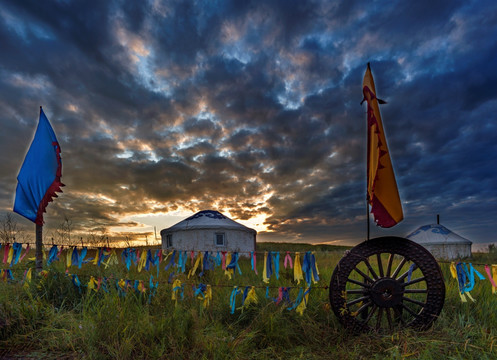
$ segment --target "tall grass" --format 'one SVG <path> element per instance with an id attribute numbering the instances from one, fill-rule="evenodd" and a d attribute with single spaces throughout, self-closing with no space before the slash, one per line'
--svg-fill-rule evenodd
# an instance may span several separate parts
<path id="1" fill-rule="evenodd" d="M 327 290 L 319 288 L 312 290 L 307 308 L 302 316 L 265 297 L 265 288 L 257 288 L 258 303 L 230 314 L 229 298 L 233 285 L 262 285 L 262 258 L 258 257 L 258 276 L 251 269 L 248 259 L 240 259 L 242 275 L 236 273 L 230 281 L 219 267 L 200 278 L 196 276 L 189 279 L 184 273 L 176 275 L 185 283 L 184 300 L 173 301 L 171 285 L 167 282 L 171 269 L 167 273 L 162 262 L 159 278 L 160 284 L 154 297 L 130 291 L 124 297 L 111 285 L 108 293 L 89 291 L 84 287 L 80 290 L 73 285 L 70 277 L 64 274 L 65 268 L 63 261 L 52 263 L 47 276 L 34 277 L 28 288 L 19 282 L 0 282 L 0 357 L 116 359 L 326 359 L 332 358 L 355 359 L 413 358 L 428 359 L 456 358 L 467 359 L 497 358 L 497 295 L 491 293 L 490 282 L 479 281 L 472 292 L 477 303 L 461 303 L 456 282 L 451 278 L 448 264 L 441 264 L 447 290 L 446 301 L 440 317 L 428 331 L 420 332 L 404 329 L 388 335 L 368 334 L 352 335 L 342 328 L 330 309 Z M 121 278 L 146 280 L 146 287 L 151 274 L 156 281 L 156 269 L 138 272 L 135 267 L 129 271 L 121 264 L 105 269 L 88 263 L 80 269 L 71 266 L 70 273 L 77 273 L 82 283 L 88 282 L 90 276 L 112 276 L 114 282 Z M 317 286 L 327 286 L 333 270 L 344 253 L 340 251 L 317 252 L 321 280 Z M 225 286 L 213 287 L 213 299 L 210 307 L 204 308 L 201 301 L 193 296 L 192 284 L 199 282 Z M 281 266 L 279 280 L 271 278 L 270 287 L 292 285 L 292 271 Z M 33 264 L 25 262 L 13 267 L 15 279 L 21 279 L 24 269 Z M 277 288 L 270 288 L 270 296 L 277 297 Z M 280 248 L 271 247 L 265 250 L 289 250 L 284 245 Z M 294 289 L 291 293 L 293 301 L 298 291 Z"/>

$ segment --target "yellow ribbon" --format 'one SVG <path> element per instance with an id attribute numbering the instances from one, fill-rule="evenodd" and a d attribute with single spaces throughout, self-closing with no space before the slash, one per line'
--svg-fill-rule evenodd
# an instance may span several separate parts
<path id="1" fill-rule="evenodd" d="M 264 254 L 263 269 L 263 273 L 262 278 L 263 276 L 263 282 L 265 283 L 269 283 L 269 278 L 267 276 L 267 259 L 268 253 L 267 250 Z"/>
<path id="2" fill-rule="evenodd" d="M 72 263 L 72 250 L 67 249 L 69 250 L 67 251 L 66 252 L 66 266 L 67 268 L 71 267 Z M 73 249 L 72 247 L 71 249 Z"/>
<path id="3" fill-rule="evenodd" d="M 297 310 L 295 311 L 301 315 L 299 316 L 302 316 L 305 309 L 306 309 L 309 295 L 310 291 L 310 288 L 307 288 L 305 292 L 306 294 L 304 295 L 302 300 L 295 310 Z"/>
<path id="4" fill-rule="evenodd" d="M 91 276 L 87 286 L 89 291 L 92 290 L 96 292 L 97 290 L 98 283 L 94 276 Z"/>
<path id="5" fill-rule="evenodd" d="M 462 302 L 467 302 L 467 300 L 464 294 L 462 293 L 460 288 L 459 287 L 459 282 L 457 274 L 457 270 L 454 262 L 451 262 L 450 269 L 451 274 L 452 276 L 456 281 L 458 285 L 458 289 L 459 289 L 458 293 Z"/>
<path id="6" fill-rule="evenodd" d="M 491 265 L 492 271 L 492 277 L 495 283 L 497 284 L 497 265 Z M 492 287 L 492 294 L 493 294 L 497 293 L 497 288 Z"/>
<path id="7" fill-rule="evenodd" d="M 138 262 L 137 269 L 138 272 L 141 272 L 142 268 L 146 265 L 147 253 L 144 249 L 141 254 L 140 258 Z"/>
<path id="8" fill-rule="evenodd" d="M 188 279 L 189 278 L 193 275 L 194 275 L 197 270 L 200 264 L 202 269 L 203 267 L 203 256 L 201 252 L 199 250 L 197 258 L 193 267 L 190 271 L 188 275 Z"/>
<path id="9" fill-rule="evenodd" d="M 146 288 L 145 288 L 143 280 L 140 280 L 137 288 L 141 293 L 145 293 L 146 292 Z"/>
<path id="10" fill-rule="evenodd" d="M 11 263 L 13 257 L 14 251 L 13 246 L 11 246 L 9 250 L 8 255 L 7 263 Z"/>
<path id="11" fill-rule="evenodd" d="M 181 282 L 179 279 L 175 279 L 172 286 L 172 295 L 171 299 L 176 301 L 177 304 L 178 294 L 178 293 L 181 288 Z"/>
<path id="12" fill-rule="evenodd" d="M 251 304 L 256 304 L 258 303 L 258 299 L 255 291 L 255 287 L 253 285 L 250 290 L 248 292 L 243 305 L 242 307 L 242 311 L 246 308 Z"/>
<path id="13" fill-rule="evenodd" d="M 200 295 L 199 294 L 198 299 L 203 300 L 202 305 L 205 309 L 206 308 L 210 305 L 212 298 L 212 290 L 211 285 L 207 285 L 206 288 L 206 292 L 205 290 L 204 296 Z"/>
<path id="14" fill-rule="evenodd" d="M 234 269 L 227 269 L 226 267 L 225 271 L 225 275 L 227 275 L 231 281 L 232 278 L 232 274 L 234 273 Z M 226 255 L 226 263 L 225 261 L 226 266 L 230 264 L 232 256 L 230 252 L 229 251 Z"/>
<path id="15" fill-rule="evenodd" d="M 303 277 L 302 267 L 300 259 L 300 253 L 298 252 L 295 253 L 294 266 L 294 280 L 298 282 L 296 283 L 299 284 L 301 280 L 305 279 Z"/>
<path id="16" fill-rule="evenodd" d="M 105 267 L 106 268 L 111 265 L 117 265 L 119 264 L 117 255 L 114 249 L 111 252 L 109 257 L 106 263 L 103 263 Z"/>
<path id="17" fill-rule="evenodd" d="M 27 272 L 25 277 L 23 286 L 24 288 L 28 288 L 30 283 L 31 283 L 32 277 L 32 268 L 29 268 Z"/>
<path id="18" fill-rule="evenodd" d="M 99 264 L 98 263 L 99 253 L 99 249 L 96 249 L 96 251 L 94 259 L 92 263 L 95 265 Z"/>

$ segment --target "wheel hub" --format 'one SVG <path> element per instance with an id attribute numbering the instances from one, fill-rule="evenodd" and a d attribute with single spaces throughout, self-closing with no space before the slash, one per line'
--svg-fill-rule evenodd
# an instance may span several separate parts
<path id="1" fill-rule="evenodd" d="M 375 304 L 379 306 L 384 308 L 397 306 L 401 303 L 404 292 L 404 290 L 400 283 L 394 279 L 390 278 L 380 278 L 372 284 L 371 289 L 371 298 Z"/>

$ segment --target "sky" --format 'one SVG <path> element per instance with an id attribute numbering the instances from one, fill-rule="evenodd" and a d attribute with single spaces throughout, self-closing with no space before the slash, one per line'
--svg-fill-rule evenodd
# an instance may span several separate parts
<path id="1" fill-rule="evenodd" d="M 34 236 L 34 225 L 12 211 L 18 173 L 37 126 L 40 104 L 55 130 L 62 152 L 64 192 L 46 209 L 44 237 L 57 237 L 64 221 L 70 225 L 72 237 L 109 236 L 113 239 L 153 239 L 155 234 L 198 211 L 212 208 L 258 231 L 258 240 L 344 244 L 356 244 L 366 239 L 366 104 L 361 105 L 363 75 L 370 61 L 378 97 L 387 101 L 381 112 L 404 211 L 404 221 L 390 229 L 377 228 L 371 221 L 371 236 L 404 236 L 423 225 L 435 223 L 438 213 L 442 225 L 478 244 L 497 241 L 497 5 L 496 1 L 304 1 L 300 0 L 228 1 L 76 1 L 0 0 L 0 217 L 10 213 L 28 239 Z"/>

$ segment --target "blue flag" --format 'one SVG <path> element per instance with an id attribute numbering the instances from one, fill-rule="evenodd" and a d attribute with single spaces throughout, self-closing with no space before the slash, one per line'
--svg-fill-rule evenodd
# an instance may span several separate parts
<path id="1" fill-rule="evenodd" d="M 57 197 L 56 192 L 62 192 L 61 187 L 65 185 L 61 183 L 62 164 L 60 154 L 60 147 L 53 130 L 41 107 L 40 112 L 39 123 L 31 145 L 27 153 L 17 178 L 18 182 L 14 206 L 14 211 L 39 225 L 43 225 L 43 214 L 48 203 L 52 201 L 54 197 Z"/>

